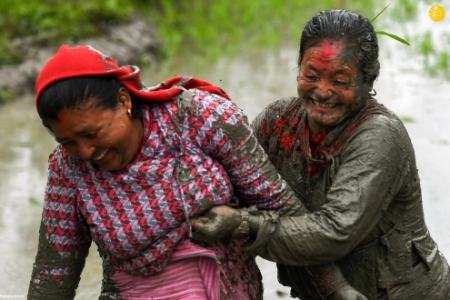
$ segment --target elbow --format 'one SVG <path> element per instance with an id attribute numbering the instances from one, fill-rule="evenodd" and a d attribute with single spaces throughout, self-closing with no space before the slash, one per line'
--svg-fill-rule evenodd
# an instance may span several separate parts
<path id="1" fill-rule="evenodd" d="M 337 242 L 326 251 L 330 261 L 335 261 L 341 259 L 349 254 L 353 249 L 353 247 L 351 243 L 347 242 Z"/>
<path id="2" fill-rule="evenodd" d="M 355 222 L 356 216 L 360 214 L 355 212 L 355 216 L 347 214 L 346 216 L 341 215 L 338 217 L 331 215 L 321 218 L 318 226 L 320 229 L 316 232 L 316 236 L 322 246 L 319 252 L 320 257 L 329 262 L 336 261 L 350 254 L 355 248 L 364 238 L 364 232 L 360 226 Z"/>
<path id="3" fill-rule="evenodd" d="M 349 254 L 355 247 L 355 238 L 351 235 L 347 234 L 343 235 L 338 235 L 334 234 L 330 235 L 324 236 L 320 247 L 315 251 L 310 253 L 317 259 L 317 263 L 324 263 L 333 262 L 341 259 Z"/>

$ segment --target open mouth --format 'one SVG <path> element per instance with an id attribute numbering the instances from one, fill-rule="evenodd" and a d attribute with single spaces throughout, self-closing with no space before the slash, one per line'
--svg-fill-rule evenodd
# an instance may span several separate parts
<path id="1" fill-rule="evenodd" d="M 101 153 L 92 159 L 95 161 L 101 160 L 106 154 L 109 150 L 109 148 L 106 149 Z"/>
<path id="2" fill-rule="evenodd" d="M 318 107 L 327 109 L 334 108 L 338 105 L 337 104 L 327 103 L 321 103 L 316 101 L 312 99 L 311 100 L 314 105 Z"/>

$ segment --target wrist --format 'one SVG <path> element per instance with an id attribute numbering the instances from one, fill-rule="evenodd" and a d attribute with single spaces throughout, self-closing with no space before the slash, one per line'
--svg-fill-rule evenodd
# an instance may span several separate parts
<path id="1" fill-rule="evenodd" d="M 236 239 L 248 239 L 250 234 L 250 229 L 249 220 L 248 222 L 249 215 L 248 210 L 244 209 L 239 209 L 238 212 L 237 216 L 239 217 L 239 224 L 233 232 L 232 237 Z"/>
<path id="2" fill-rule="evenodd" d="M 256 236 L 260 227 L 260 225 L 262 221 L 261 218 L 264 216 L 257 214 L 248 214 L 247 221 L 249 225 L 249 232 L 250 236 Z"/>

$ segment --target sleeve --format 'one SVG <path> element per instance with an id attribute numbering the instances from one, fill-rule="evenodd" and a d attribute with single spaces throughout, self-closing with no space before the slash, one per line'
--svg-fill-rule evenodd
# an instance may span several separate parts
<path id="1" fill-rule="evenodd" d="M 277 126 L 276 122 L 278 118 L 282 113 L 282 107 L 285 106 L 288 100 L 280 100 L 273 103 L 264 109 L 260 114 L 256 116 L 251 125 L 255 133 L 256 138 L 262 147 L 267 151 L 268 151 L 271 138 L 276 138 L 274 134 Z"/>
<path id="2" fill-rule="evenodd" d="M 87 226 L 77 211 L 74 183 L 67 176 L 63 161 L 60 157 L 61 150 L 57 149 L 50 157 L 49 164 L 49 172 L 42 217 L 39 233 L 39 241 L 37 253 L 33 267 L 28 293 L 28 299 L 73 299 L 88 252 L 91 242 L 90 234 Z"/>
<path id="3" fill-rule="evenodd" d="M 253 205 L 262 210 L 280 210 L 280 214 L 300 214 L 306 212 L 305 208 L 297 198 L 294 193 L 281 177 L 256 138 L 247 118 L 239 107 L 229 100 L 212 94 L 197 93 L 193 98 L 190 110 L 191 114 L 190 126 L 196 131 L 195 137 L 196 143 L 202 147 L 203 151 L 211 156 L 223 165 L 226 170 L 235 189 L 235 193 L 241 201 L 243 206 Z"/>
<path id="4" fill-rule="evenodd" d="M 307 265 L 324 263 L 334 261 L 344 256 L 360 243 L 375 226 L 380 219 L 382 211 L 392 200 L 400 188 L 403 176 L 407 169 L 408 160 L 406 148 L 411 146 L 406 131 L 393 123 L 383 116 L 378 116 L 368 121 L 358 129 L 342 156 L 342 160 L 334 180 L 327 194 L 327 203 L 316 212 L 300 216 L 289 216 L 281 217 L 275 212 L 255 212 L 249 218 L 250 226 L 257 236 L 255 243 L 249 247 L 249 251 L 273 261 L 290 265 Z M 258 242 L 260 236 L 270 235 L 271 239 L 266 239 L 262 242 Z"/>

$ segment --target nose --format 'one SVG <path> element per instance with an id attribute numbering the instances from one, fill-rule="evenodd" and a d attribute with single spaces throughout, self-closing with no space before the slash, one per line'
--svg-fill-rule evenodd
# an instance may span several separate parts
<path id="1" fill-rule="evenodd" d="M 95 147 L 91 145 L 91 144 L 84 141 L 79 141 L 77 144 L 77 156 L 82 159 L 84 160 L 88 160 L 92 159 L 93 156 L 95 151 Z"/>
<path id="2" fill-rule="evenodd" d="M 323 81 L 319 81 L 321 82 L 318 82 L 315 89 L 314 90 L 314 94 L 318 99 L 316 100 L 325 100 L 331 97 L 332 95 L 332 90 L 330 85 Z"/>

